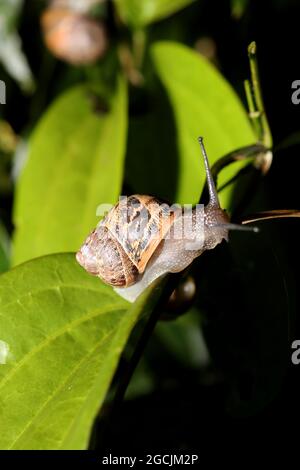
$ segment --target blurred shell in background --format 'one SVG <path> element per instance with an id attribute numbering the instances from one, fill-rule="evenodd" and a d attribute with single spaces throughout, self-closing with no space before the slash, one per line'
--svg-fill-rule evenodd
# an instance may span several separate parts
<path id="1" fill-rule="evenodd" d="M 53 8 L 49 8 L 42 14 L 41 22 L 45 44 L 54 56 L 67 62 L 73 65 L 80 65 L 91 64 L 103 56 L 107 48 L 107 37 L 105 28 L 103 24 L 83 14 L 66 9 Z"/>
<path id="2" fill-rule="evenodd" d="M 87 13 L 88 12 L 94 7 L 100 4 L 105 2 L 107 0 L 53 0 L 49 2 L 51 8 L 58 8 L 67 9 L 71 10 L 75 12 Z"/>

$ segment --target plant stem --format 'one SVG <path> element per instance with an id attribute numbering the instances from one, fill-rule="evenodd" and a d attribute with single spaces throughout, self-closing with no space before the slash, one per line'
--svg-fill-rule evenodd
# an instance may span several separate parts
<path id="1" fill-rule="evenodd" d="M 256 118 L 259 123 L 260 129 L 260 140 L 269 150 L 272 146 L 273 141 L 268 121 L 266 115 L 261 91 L 261 87 L 259 77 L 256 53 L 256 43 L 252 41 L 248 47 L 248 55 L 250 64 L 251 80 L 252 89 L 254 102 L 251 105 L 251 87 L 245 83 L 246 94 L 250 110 L 250 113 L 255 113 L 253 116 Z"/>
<path id="2" fill-rule="evenodd" d="M 141 71 L 143 63 L 145 51 L 146 41 L 146 35 L 145 30 L 138 29 L 133 32 L 132 39 L 132 45 L 130 45 L 126 42 L 119 44 L 118 49 L 119 60 L 125 74 L 132 85 L 137 87 L 142 86 L 144 82 L 144 78 Z"/>
<path id="3" fill-rule="evenodd" d="M 134 86 L 138 87 L 142 85 L 144 81 L 144 79 L 142 75 L 136 66 L 132 51 L 127 43 L 121 43 L 118 47 L 118 54 L 120 63 L 124 73 L 130 83 Z"/>
<path id="4" fill-rule="evenodd" d="M 256 133 L 259 137 L 259 139 L 262 134 L 262 131 L 259 116 L 260 118 L 260 115 L 256 108 L 252 91 L 251 85 L 249 80 L 244 80 L 244 85 L 247 101 L 249 111 L 249 115 L 250 119 L 252 122 Z"/>
<path id="5" fill-rule="evenodd" d="M 263 144 L 259 143 L 253 144 L 248 146 L 242 147 L 236 150 L 225 155 L 218 160 L 214 163 L 211 169 L 212 174 L 215 181 L 216 182 L 218 175 L 222 169 L 235 162 L 244 160 L 252 158 L 252 159 L 256 159 L 259 154 L 265 154 L 268 150 Z"/>
<path id="6" fill-rule="evenodd" d="M 133 43 L 133 52 L 134 62 L 137 69 L 140 70 L 143 64 L 146 42 L 146 34 L 144 29 L 136 29 L 133 33 L 132 39 Z"/>

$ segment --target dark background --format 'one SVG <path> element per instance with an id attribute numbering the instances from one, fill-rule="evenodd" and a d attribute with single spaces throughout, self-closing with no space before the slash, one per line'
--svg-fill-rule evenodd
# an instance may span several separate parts
<path id="1" fill-rule="evenodd" d="M 292 428 L 300 419 L 300 390 L 299 379 L 300 367 L 291 363 L 292 341 L 300 338 L 299 305 L 299 223 L 297 219 L 265 223 L 259 236 L 232 236 L 232 243 L 204 255 L 195 268 L 199 282 L 196 305 L 201 313 L 201 324 L 212 359 L 208 367 L 200 368 L 183 365 L 165 346 L 155 333 L 148 346 L 144 359 L 155 378 L 155 386 L 152 391 L 124 402 L 117 417 L 110 421 L 104 439 L 102 433 L 109 414 L 105 412 L 96 425 L 91 447 L 113 449 L 127 448 L 127 455 L 133 450 L 196 449 L 200 454 L 211 450 L 212 460 L 215 453 L 230 453 L 239 449 L 245 449 L 245 458 L 259 450 L 274 454 L 283 450 L 283 440 L 288 438 L 290 448 L 297 444 Z M 207 36 L 215 41 L 217 59 L 220 69 L 245 102 L 243 91 L 243 80 L 249 76 L 247 46 L 253 39 L 257 42 L 259 67 L 265 104 L 274 140 L 274 162 L 269 173 L 256 188 L 254 197 L 244 212 L 272 209 L 300 208 L 298 163 L 300 148 L 300 106 L 291 104 L 292 82 L 300 78 L 298 46 L 300 39 L 300 2 L 288 0 L 250 1 L 242 17 L 238 19 L 233 18 L 230 1 L 202 0 L 167 19 L 151 26 L 151 37 L 180 40 L 192 46 L 199 37 Z M 50 64 L 49 83 L 44 91 L 48 75 L 39 79 L 36 99 L 25 97 L 8 77 L 3 78 L 8 84 L 8 101 L 12 104 L 4 109 L 5 117 L 17 132 L 30 130 L 55 95 L 70 84 L 83 78 L 80 71 L 70 73 L 63 63 Z M 26 54 L 34 73 L 38 78 L 45 53 L 40 36 L 38 19 L 42 3 L 30 0 L 25 5 L 20 28 Z M 1 211 L 8 227 L 12 230 L 11 215 L 12 195 L 8 194 L 1 196 Z M 279 146 L 294 134 L 294 144 L 280 150 Z M 256 253 L 257 267 L 252 271 L 249 251 Z"/>

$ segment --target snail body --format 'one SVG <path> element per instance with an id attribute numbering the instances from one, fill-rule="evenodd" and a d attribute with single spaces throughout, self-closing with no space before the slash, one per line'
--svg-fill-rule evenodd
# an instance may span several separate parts
<path id="1" fill-rule="evenodd" d="M 82 65 L 94 63 L 98 59 L 103 56 L 107 48 L 107 39 L 104 25 L 85 14 L 65 8 L 57 8 L 51 7 L 45 10 L 41 18 L 41 23 L 45 44 L 54 56 L 73 65 Z"/>
<path id="2" fill-rule="evenodd" d="M 113 207 L 87 239 L 76 255 L 77 261 L 91 274 L 98 276 L 106 283 L 112 286 L 123 297 L 133 302 L 146 287 L 159 277 L 167 273 L 174 273 L 182 271 L 206 250 L 212 249 L 224 239 L 228 241 L 228 232 L 231 227 L 227 214 L 221 209 L 205 151 L 203 147 L 205 165 L 210 199 L 208 205 L 184 210 L 178 206 L 171 206 L 151 196 L 134 195 L 123 199 Z"/>

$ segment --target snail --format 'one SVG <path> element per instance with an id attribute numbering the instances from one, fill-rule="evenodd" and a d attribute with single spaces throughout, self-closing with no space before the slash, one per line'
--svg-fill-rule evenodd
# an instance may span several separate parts
<path id="1" fill-rule="evenodd" d="M 229 219 L 225 211 L 221 209 L 216 189 L 210 169 L 202 137 L 199 139 L 204 160 L 209 196 L 209 201 L 206 206 L 200 205 L 183 209 L 177 205 L 171 206 L 151 196 L 135 195 L 120 200 L 100 222 L 96 228 L 89 236 L 76 255 L 77 262 L 91 274 L 99 277 L 107 284 L 111 285 L 119 295 L 132 302 L 143 292 L 146 287 L 159 277 L 167 273 L 174 273 L 182 271 L 206 250 L 212 249 L 224 240 L 228 240 L 229 229 L 250 230 L 243 226 L 229 223 Z"/>
<path id="2" fill-rule="evenodd" d="M 100 22 L 79 11 L 73 10 L 66 8 L 50 7 L 42 13 L 41 22 L 45 44 L 54 56 L 67 62 L 73 65 L 84 65 L 93 63 L 104 55 L 107 48 L 107 37 L 104 25 Z"/>

